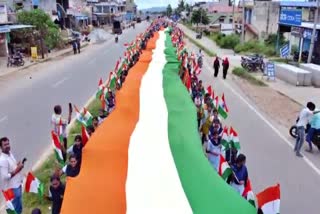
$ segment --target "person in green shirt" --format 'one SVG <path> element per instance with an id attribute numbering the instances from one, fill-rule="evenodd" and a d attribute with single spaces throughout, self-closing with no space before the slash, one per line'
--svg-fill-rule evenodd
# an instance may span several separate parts
<path id="1" fill-rule="evenodd" d="M 314 111 L 313 115 L 310 121 L 310 126 L 311 124 L 310 130 L 309 128 L 308 133 L 306 139 L 310 147 L 310 149 L 306 151 L 311 152 L 312 152 L 312 140 L 314 136 L 314 134 L 319 133 L 320 133 L 320 112 L 319 110 L 315 110 L 317 111 Z"/>

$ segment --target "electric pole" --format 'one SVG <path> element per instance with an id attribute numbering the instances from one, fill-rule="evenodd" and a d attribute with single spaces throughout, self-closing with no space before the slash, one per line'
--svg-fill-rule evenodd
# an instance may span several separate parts
<path id="1" fill-rule="evenodd" d="M 310 47 L 308 56 L 307 63 L 311 63 L 314 47 L 316 33 L 317 27 L 318 18 L 319 14 L 319 0 L 317 0 L 317 4 L 315 12 L 314 20 L 314 24 L 312 34 Z"/>
<path id="2" fill-rule="evenodd" d="M 233 29 L 234 33 L 236 34 L 235 21 L 235 16 L 234 18 L 235 10 L 235 0 L 231 1 L 233 2 L 232 17 L 233 21 L 232 19 L 233 23 L 232 21 Z"/>
<path id="3" fill-rule="evenodd" d="M 241 36 L 241 44 L 244 44 L 245 36 L 245 28 L 244 30 L 245 26 L 245 0 L 242 0 L 242 21 Z"/>

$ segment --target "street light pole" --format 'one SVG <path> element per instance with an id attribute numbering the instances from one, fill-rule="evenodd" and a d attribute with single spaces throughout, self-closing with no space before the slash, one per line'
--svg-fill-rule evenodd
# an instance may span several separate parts
<path id="1" fill-rule="evenodd" d="M 245 33 L 244 35 L 245 31 L 244 32 L 245 24 L 245 0 L 242 0 L 242 22 L 241 37 L 241 44 L 244 44 L 245 37 Z"/>
<path id="2" fill-rule="evenodd" d="M 318 18 L 319 14 L 319 0 L 317 0 L 317 6 L 315 12 L 314 20 L 314 24 L 312 34 L 310 47 L 308 56 L 307 63 L 311 63 L 314 47 L 316 33 L 317 27 Z"/>

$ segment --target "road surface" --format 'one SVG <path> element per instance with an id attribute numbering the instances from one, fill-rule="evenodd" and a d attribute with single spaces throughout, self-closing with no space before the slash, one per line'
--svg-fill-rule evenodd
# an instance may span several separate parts
<path id="1" fill-rule="evenodd" d="M 231 125 L 235 128 L 239 135 L 241 147 L 241 152 L 247 156 L 247 165 L 252 185 L 255 193 L 262 191 L 266 187 L 280 183 L 281 187 L 281 213 L 299 214 L 303 213 L 314 214 L 319 214 L 319 208 L 313 204 L 319 195 L 319 191 L 317 188 L 320 184 L 320 158 L 318 150 L 315 154 L 307 154 L 305 158 L 298 158 L 293 151 L 294 140 L 289 137 L 287 129 L 273 122 L 250 101 L 246 97 L 235 84 L 232 79 L 230 74 L 227 80 L 223 81 L 221 70 L 218 78 L 213 78 L 213 71 L 211 63 L 212 59 L 206 58 L 203 71 L 199 76 L 204 82 L 205 86 L 212 85 L 216 95 L 224 93 L 230 113 L 228 118 L 225 124 L 229 126 Z M 191 48 L 194 52 L 199 49 L 192 45 Z"/>
<path id="2" fill-rule="evenodd" d="M 147 28 L 148 24 L 145 22 L 137 24 L 135 29 L 127 29 L 119 38 L 119 43 L 115 45 L 114 38 L 104 43 L 94 45 L 83 50 L 82 54 L 69 56 L 62 59 L 44 63 L 5 77 L 0 77 L 0 86 L 1 90 L 0 103 L 1 108 L 0 115 L 0 136 L 5 136 L 9 137 L 13 153 L 18 160 L 22 160 L 23 156 L 28 159 L 26 169 L 32 167 L 51 144 L 50 135 L 50 119 L 53 112 L 53 106 L 57 104 L 61 104 L 63 108 L 65 117 L 67 113 L 67 107 L 69 102 L 73 103 L 80 107 L 84 105 L 87 101 L 95 92 L 98 86 L 98 81 L 101 76 L 105 81 L 119 57 L 123 55 L 125 48 L 123 44 L 131 41 L 135 38 L 137 34 L 142 32 Z"/>

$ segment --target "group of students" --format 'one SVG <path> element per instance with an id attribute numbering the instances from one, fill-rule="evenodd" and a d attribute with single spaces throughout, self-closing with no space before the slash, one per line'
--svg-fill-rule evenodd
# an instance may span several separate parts
<path id="1" fill-rule="evenodd" d="M 74 144 L 67 149 L 67 141 L 66 137 L 64 138 L 62 148 L 63 153 L 65 160 L 69 153 L 68 164 L 62 168 L 55 171 L 50 180 L 51 184 L 48 198 L 52 200 L 52 214 L 59 214 L 61 209 L 63 196 L 65 188 L 65 184 L 61 181 L 60 177 L 64 174 L 68 177 L 76 177 L 79 173 L 81 168 L 82 156 L 82 151 L 85 145 L 81 135 L 76 135 L 74 139 Z M 133 55 L 128 63 L 127 69 L 122 71 L 118 78 L 118 80 L 116 83 L 116 90 L 120 90 L 126 78 L 131 67 L 135 65 L 138 60 L 142 50 L 146 48 L 147 41 L 153 37 L 154 32 L 160 28 L 160 23 L 153 23 L 148 29 L 144 36 L 140 42 L 139 46 L 139 50 Z M 86 131 L 90 137 L 98 127 L 107 117 L 114 109 L 116 104 L 115 101 L 115 91 L 111 90 L 108 90 L 108 95 L 105 100 L 106 103 L 105 108 L 101 108 L 99 111 L 99 115 L 93 117 L 92 123 L 86 127 Z M 66 126 L 70 121 L 70 119 L 66 120 L 61 119 L 61 106 L 54 106 L 54 113 L 52 117 L 54 129 L 58 134 L 61 129 L 61 121 L 63 121 L 63 126 L 62 130 L 66 131 Z M 69 111 L 69 118 L 71 118 L 71 111 Z M 62 136 L 66 136 L 66 132 L 65 131 Z"/>
<path id="2" fill-rule="evenodd" d="M 204 153 L 212 167 L 219 174 L 219 168 L 222 155 L 225 161 L 227 161 L 232 171 L 232 173 L 227 177 L 226 182 L 233 187 L 235 191 L 239 193 L 242 197 L 246 197 L 243 194 L 249 180 L 247 167 L 246 166 L 246 156 L 240 153 L 238 149 L 234 146 L 225 147 L 221 144 L 224 131 L 221 118 L 220 117 L 217 108 L 213 103 L 210 94 L 205 92 L 202 80 L 199 80 L 195 72 L 190 72 L 190 63 L 193 63 L 191 58 L 188 63 L 182 63 L 180 74 L 182 80 L 186 85 L 187 88 L 191 88 L 190 93 L 191 98 L 195 105 L 197 110 L 197 124 L 201 140 Z M 179 28 L 175 28 L 172 34 L 176 37 L 180 37 L 174 39 L 176 47 L 179 47 L 183 41 L 183 33 Z M 179 57 L 179 54 L 185 55 L 186 57 L 190 56 L 186 50 L 179 52 L 182 48 L 178 48 L 178 56 L 181 60 L 185 57 Z M 189 75 L 191 80 L 191 87 L 188 86 L 188 82 L 183 78 L 187 75 Z M 225 78 L 228 67 L 229 66 L 224 65 L 224 76 Z M 217 64 L 218 58 L 216 58 L 214 68 L 220 69 Z M 228 59 L 226 58 L 223 63 L 224 64 L 228 64 Z M 258 208 L 258 213 L 261 214 L 262 210 Z M 215 72 L 215 76 L 217 76 L 217 72 Z M 187 74 L 181 74 L 187 72 Z"/>

